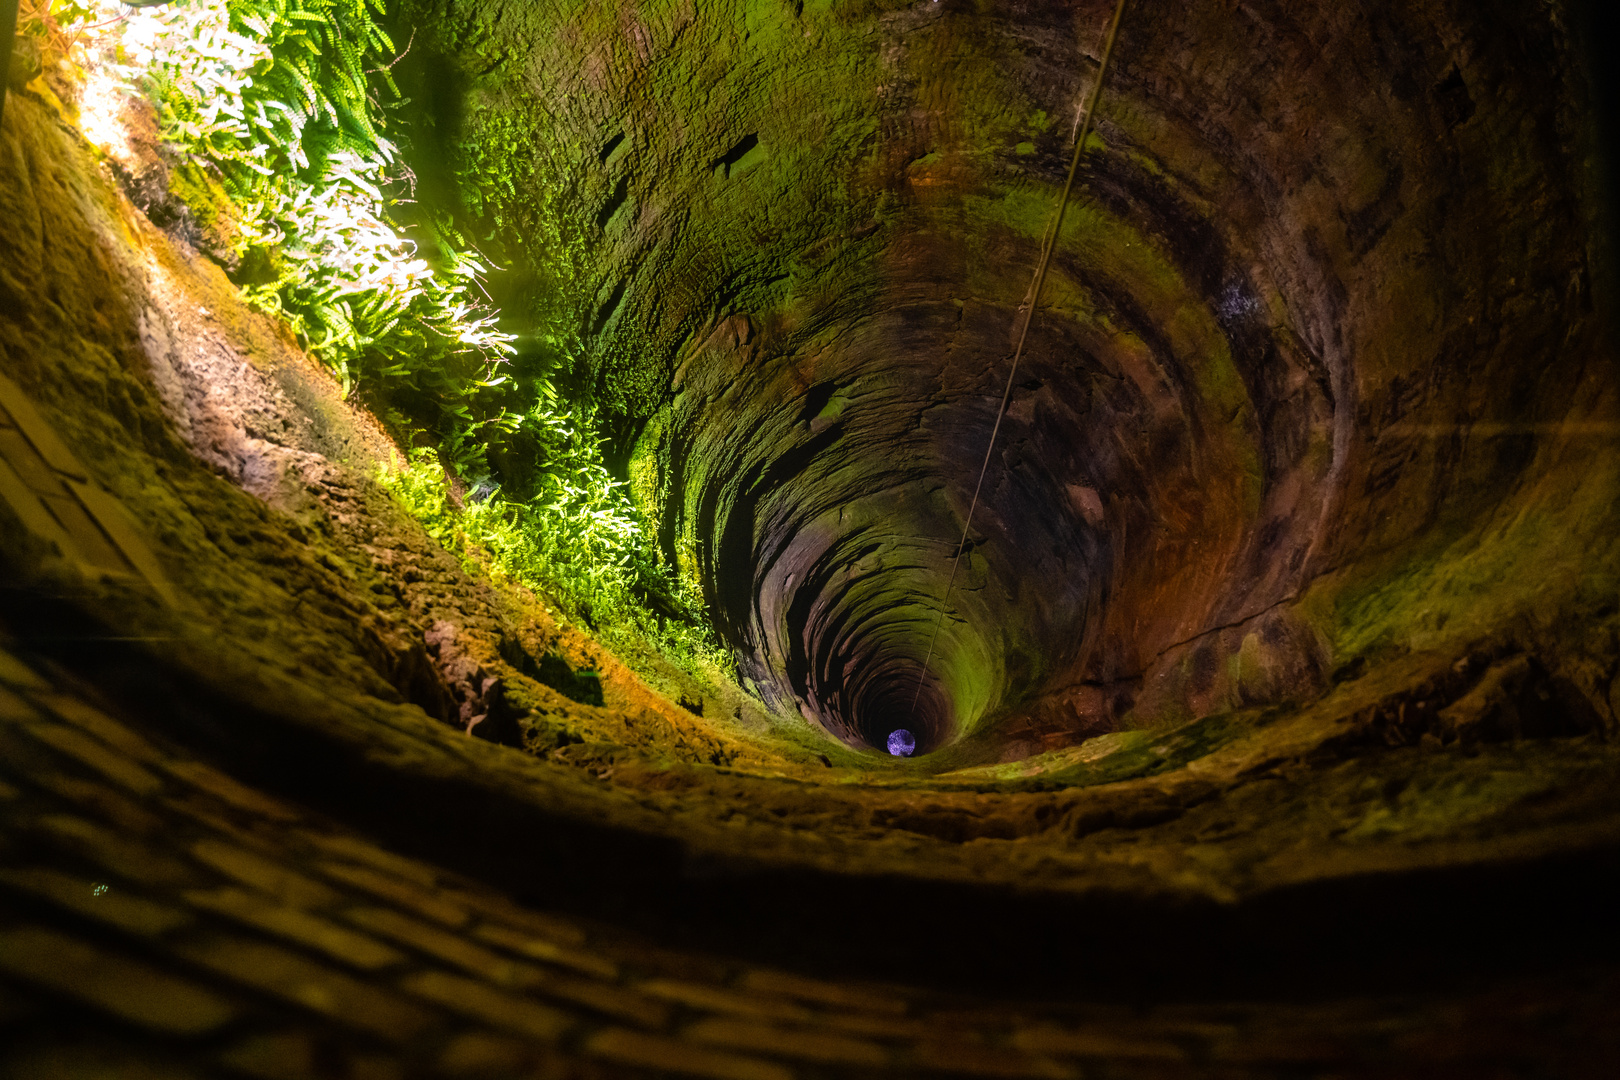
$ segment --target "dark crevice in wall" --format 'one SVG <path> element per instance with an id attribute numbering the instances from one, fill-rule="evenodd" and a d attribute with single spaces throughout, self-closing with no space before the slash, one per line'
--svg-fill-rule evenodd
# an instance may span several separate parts
<path id="1" fill-rule="evenodd" d="M 734 170 L 749 163 L 750 156 L 755 154 L 759 147 L 760 141 L 757 133 L 750 133 L 742 138 L 725 153 L 711 161 L 709 169 L 717 171 L 726 179 L 730 178 Z"/>
<path id="2" fill-rule="evenodd" d="M 629 197 L 629 175 L 621 177 L 609 198 L 597 215 L 596 224 L 599 229 L 605 229 Z M 606 320 L 602 320 L 604 326 Z"/>
<path id="3" fill-rule="evenodd" d="M 592 324 L 591 331 L 592 336 L 599 336 L 617 313 L 622 305 L 628 289 L 628 281 L 621 280 L 616 285 L 608 297 L 599 308 Z"/>

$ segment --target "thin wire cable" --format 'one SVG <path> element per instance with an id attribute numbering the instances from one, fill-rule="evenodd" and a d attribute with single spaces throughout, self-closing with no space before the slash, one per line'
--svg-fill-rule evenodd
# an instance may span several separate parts
<path id="1" fill-rule="evenodd" d="M 1092 124 L 1127 0 L 1118 0 L 1113 17 L 1108 27 L 1098 73 L 1078 126 L 1073 154 L 1060 201 L 1043 241 L 1040 258 L 1027 300 L 1026 313 L 1016 346 L 1012 364 L 969 507 L 923 664 L 920 668 L 910 714 L 915 719 L 916 709 L 964 550 L 985 477 L 1010 397 L 1029 330 L 1032 323 L 1075 180 L 1086 140 Z"/>

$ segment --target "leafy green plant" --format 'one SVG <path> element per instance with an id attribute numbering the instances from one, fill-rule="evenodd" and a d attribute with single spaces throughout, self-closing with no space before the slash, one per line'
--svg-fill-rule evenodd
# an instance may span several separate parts
<path id="1" fill-rule="evenodd" d="M 433 442 L 385 481 L 442 542 L 470 558 L 483 551 L 497 571 L 548 593 L 611 641 L 651 640 L 675 659 L 728 666 L 697 601 L 662 568 L 623 486 L 604 468 L 589 406 L 564 400 L 544 369 L 515 379 L 508 363 L 515 338 L 499 329 L 480 282 L 486 271 L 451 223 L 439 223 L 432 265 L 390 218 L 390 210 L 410 185 L 387 134 L 387 104 L 399 95 L 389 70 L 395 46 L 377 23 L 381 0 L 181 0 L 164 8 L 117 14 L 110 0 L 90 0 L 106 7 L 91 52 L 155 102 L 164 138 L 179 162 L 180 187 L 223 191 L 232 219 L 229 241 L 235 276 L 249 305 L 283 318 L 309 351 L 337 374 L 346 392 L 359 391 L 401 436 Z M 462 149 L 456 177 L 502 233 L 554 232 L 564 277 L 583 252 L 564 243 L 550 205 L 525 194 L 540 164 L 523 151 L 516 127 L 489 113 Z M 546 344 L 565 359 L 578 340 L 569 327 L 570 281 L 557 280 L 543 311 L 526 313 Z M 490 449 L 499 442 L 534 459 L 521 491 L 503 492 L 490 476 Z M 446 469 L 474 486 L 480 497 L 456 503 Z M 661 615 L 643 601 L 658 596 Z"/>
<path id="2" fill-rule="evenodd" d="M 192 0 L 124 20 L 116 50 L 129 80 L 144 86 L 158 106 L 163 136 L 187 164 L 217 176 L 236 210 L 230 245 L 247 302 L 285 319 L 304 345 L 338 375 L 347 393 L 357 388 L 403 432 L 417 426 L 432 433 L 462 472 L 486 472 L 484 448 L 493 435 L 513 430 L 520 421 L 505 406 L 501 366 L 511 351 L 511 336 L 500 331 L 480 300 L 483 265 L 464 253 L 448 249 L 431 268 L 388 218 L 396 149 L 384 136 L 383 101 L 397 92 L 385 62 L 393 47 L 364 0 Z"/>
<path id="3" fill-rule="evenodd" d="M 399 94 L 386 63 L 394 55 L 393 43 L 373 18 L 383 10 L 376 0 L 255 0 L 180 0 L 160 10 L 140 12 L 128 18 L 119 43 L 153 85 L 173 141 L 234 171 L 237 166 L 267 178 L 292 167 L 305 182 L 318 181 L 330 156 L 343 151 L 386 165 L 396 152 L 383 133 L 381 101 Z"/>
<path id="4" fill-rule="evenodd" d="M 247 99 L 253 103 L 275 103 L 279 109 L 258 111 L 271 136 L 260 143 L 280 149 L 301 170 L 316 169 L 329 154 L 340 152 L 389 159 L 393 149 L 383 137 L 372 87 L 398 97 L 398 89 L 384 60 L 393 59 L 394 44 L 373 17 L 385 13 L 380 0 L 236 0 L 228 5 L 233 27 L 261 44 L 270 60 L 257 67 Z"/>
<path id="5" fill-rule="evenodd" d="M 647 545 L 644 529 L 617 483 L 605 471 L 584 415 L 568 420 L 553 413 L 550 419 L 553 449 L 544 490 L 525 501 L 501 499 L 499 491 L 481 490 L 453 500 L 450 479 L 429 450 L 416 450 L 404 468 L 383 471 L 379 478 L 442 545 L 476 565 L 482 556 L 491 570 L 553 597 L 574 618 L 594 629 L 609 645 L 634 647 L 648 641 L 675 659 L 735 678 L 734 658 L 717 642 L 706 620 L 700 598 L 661 567 Z M 639 595 L 650 588 L 665 598 L 666 614 L 654 613 Z"/>

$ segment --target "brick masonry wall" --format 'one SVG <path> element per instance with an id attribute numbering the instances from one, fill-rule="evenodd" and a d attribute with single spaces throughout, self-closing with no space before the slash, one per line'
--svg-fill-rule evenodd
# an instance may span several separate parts
<path id="1" fill-rule="evenodd" d="M 659 947 L 599 924 L 521 906 L 493 888 L 386 850 L 342 824 L 257 790 L 92 703 L 94 694 L 61 671 L 39 670 L 5 651 L 0 667 L 0 1076 L 346 1078 L 684 1075 L 729 1080 L 832 1076 L 1100 1077 L 1503 1076 L 1607 1076 L 1620 1053 L 1620 982 L 1611 970 L 1573 978 L 1507 980 L 1461 996 L 1189 1004 L 999 1002 L 908 987 L 836 982 Z"/>

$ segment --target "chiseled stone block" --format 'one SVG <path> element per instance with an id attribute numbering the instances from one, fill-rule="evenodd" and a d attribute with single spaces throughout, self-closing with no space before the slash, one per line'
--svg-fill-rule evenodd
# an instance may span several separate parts
<path id="1" fill-rule="evenodd" d="M 207 990 L 174 975 L 124 957 L 108 953 L 59 932 L 35 926 L 17 926 L 0 930 L 0 969 L 16 977 L 76 999 L 145 1028 L 172 1035 L 200 1035 L 222 1026 L 237 1015 L 236 1008 Z"/>
<path id="2" fill-rule="evenodd" d="M 308 829 L 302 832 L 302 836 L 324 852 L 339 859 L 366 864 L 376 870 L 413 883 L 427 889 L 437 888 L 440 872 L 430 865 L 394 854 L 353 835 Z"/>
<path id="3" fill-rule="evenodd" d="M 913 1048 L 912 1060 L 917 1066 L 979 1077 L 1006 1078 L 1010 1080 L 1079 1080 L 1079 1074 L 1075 1068 L 1041 1057 L 1033 1056 L 1014 1049 L 951 1041 L 924 1041 Z"/>
<path id="4" fill-rule="evenodd" d="M 468 921 L 469 915 L 464 908 L 438 898 L 432 891 L 366 867 L 323 859 L 318 866 L 325 876 L 366 891 L 380 899 L 402 906 L 452 928 L 459 928 Z"/>
<path id="5" fill-rule="evenodd" d="M 497 924 L 485 922 L 472 931 L 481 940 L 519 953 L 528 957 L 571 969 L 603 979 L 616 980 L 619 973 L 618 965 L 610 960 L 587 951 Z"/>
<path id="6" fill-rule="evenodd" d="M 404 989 L 460 1014 L 492 1026 L 549 1042 L 556 1041 L 572 1024 L 570 1018 L 559 1010 L 500 991 L 480 982 L 447 973 L 431 971 L 408 976 L 400 983 Z"/>
<path id="7" fill-rule="evenodd" d="M 165 760 L 160 765 L 169 775 L 220 800 L 235 809 L 255 816 L 278 822 L 296 820 L 300 814 L 281 802 L 245 786 L 213 767 L 195 761 Z"/>
<path id="8" fill-rule="evenodd" d="M 0 881 L 9 886 L 123 931 L 147 937 L 155 937 L 193 923 L 192 917 L 184 911 L 126 892 L 123 887 L 89 880 L 46 867 L 0 869 Z"/>
<path id="9" fill-rule="evenodd" d="M 831 982 L 769 969 L 751 969 L 743 975 L 739 984 L 743 989 L 790 997 L 819 1004 L 848 1008 L 864 1012 L 902 1014 L 907 1011 L 906 1001 L 892 994 L 856 985 Z"/>
<path id="10" fill-rule="evenodd" d="M 309 1032 L 293 1031 L 251 1036 L 234 1045 L 219 1056 L 219 1060 L 234 1070 L 262 1080 L 307 1080 L 336 1072 L 350 1080 L 400 1080 L 405 1074 L 404 1063 L 396 1059 L 376 1055 L 345 1052 L 334 1048 L 329 1039 L 318 1042 Z"/>
<path id="11" fill-rule="evenodd" d="M 544 975 L 530 965 L 502 957 L 453 933 L 385 908 L 367 907 L 347 910 L 343 915 L 349 922 L 384 936 L 397 943 L 417 950 L 461 968 L 492 982 L 508 986 L 533 986 L 543 981 Z"/>
<path id="12" fill-rule="evenodd" d="M 841 1064 L 879 1067 L 889 1063 L 889 1053 L 875 1043 L 823 1031 L 786 1028 L 727 1018 L 712 1018 L 700 1021 L 684 1029 L 683 1036 L 693 1041 L 829 1064 Z"/>
<path id="13" fill-rule="evenodd" d="M 112 718 L 78 698 L 66 693 L 48 692 L 33 695 L 35 701 L 59 719 L 94 736 L 110 747 L 138 761 L 151 765 L 163 765 L 169 758 L 147 740 Z"/>
<path id="14" fill-rule="evenodd" d="M 39 712 L 22 696 L 3 686 L 0 686 L 0 721 L 15 723 L 23 723 L 37 721 L 40 717 Z"/>
<path id="15" fill-rule="evenodd" d="M 814 1015 L 808 1009 L 791 1001 L 756 993 L 743 993 L 712 986 L 672 979 L 653 979 L 639 983 L 636 988 L 645 993 L 669 1000 L 696 1010 L 718 1012 L 762 1019 L 806 1022 Z"/>
<path id="16" fill-rule="evenodd" d="M 205 839 L 192 846 L 191 854 L 200 861 L 229 877 L 296 906 L 312 908 L 330 907 L 338 902 L 340 894 L 331 887 L 311 879 L 281 864 L 243 850 L 236 846 L 212 839 Z"/>
<path id="17" fill-rule="evenodd" d="M 462 1033 L 452 1038 L 438 1058 L 439 1068 L 454 1075 L 512 1075 L 527 1072 L 534 1053 L 534 1045 L 480 1031 Z"/>
<path id="18" fill-rule="evenodd" d="M 437 1023 L 430 1013 L 391 993 L 270 944 L 212 934 L 177 946 L 178 955 L 229 979 L 322 1014 L 342 1024 L 371 1033 L 391 1042 L 403 1042 Z"/>
<path id="19" fill-rule="evenodd" d="M 329 957 L 363 970 L 375 970 L 403 963 L 405 958 L 400 952 L 380 942 L 297 907 L 285 904 L 264 895 L 235 888 L 194 890 L 184 893 L 184 899 L 194 905 L 323 953 Z"/>
<path id="20" fill-rule="evenodd" d="M 195 866 L 182 861 L 163 849 L 143 842 L 136 838 L 70 813 L 46 813 L 37 818 L 34 824 L 36 831 L 62 847 L 103 867 L 114 875 L 157 889 L 164 889 L 201 884 L 201 875 Z"/>
<path id="21" fill-rule="evenodd" d="M 695 1046 L 684 1042 L 617 1028 L 612 1028 L 596 1033 L 583 1045 L 587 1054 L 627 1064 L 721 1080 L 792 1080 L 793 1073 L 782 1065 Z"/>
<path id="22" fill-rule="evenodd" d="M 662 1030 L 668 1026 L 672 1010 L 669 1004 L 617 985 L 567 977 L 549 980 L 534 990 L 537 994 L 584 1008 L 652 1030 Z"/>
<path id="23" fill-rule="evenodd" d="M 26 730 L 34 737 L 138 796 L 152 796 L 163 787 L 163 781 L 126 757 L 80 731 L 64 725 L 48 723 L 29 724 Z"/>
<path id="24" fill-rule="evenodd" d="M 23 662 L 5 650 L 0 649 L 0 683 L 24 690 L 33 691 L 41 691 L 49 688 L 49 684 Z"/>

